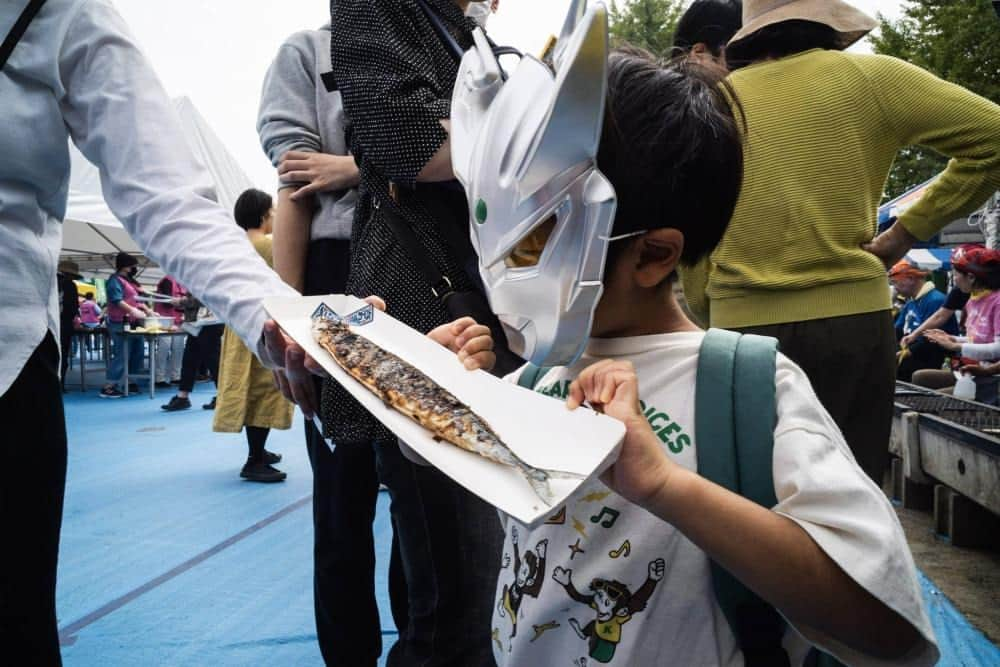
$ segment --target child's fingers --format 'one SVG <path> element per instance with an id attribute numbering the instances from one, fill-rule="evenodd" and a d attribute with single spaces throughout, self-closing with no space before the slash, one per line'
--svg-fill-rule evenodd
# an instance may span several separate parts
<path id="1" fill-rule="evenodd" d="M 482 369 L 487 370 L 492 369 L 496 361 L 496 355 L 490 350 L 486 350 L 467 357 L 463 363 L 466 369 L 471 370 Z"/>
<path id="2" fill-rule="evenodd" d="M 638 405 L 638 389 L 634 369 L 630 362 L 604 360 L 584 370 L 571 386 L 567 403 L 571 410 L 588 400 L 595 409 L 603 408 L 614 402 L 630 409 Z"/>
<path id="3" fill-rule="evenodd" d="M 451 333 L 451 324 L 445 324 L 437 327 L 428 332 L 426 336 L 438 344 L 455 351 L 457 351 L 451 347 L 454 339 Z"/>
<path id="4" fill-rule="evenodd" d="M 493 350 L 494 343 L 492 337 L 488 335 L 481 335 L 470 340 L 461 346 L 458 355 L 460 359 L 464 359 L 465 357 L 474 355 L 481 352 Z"/>
<path id="5" fill-rule="evenodd" d="M 608 404 L 617 398 L 622 385 L 627 382 L 633 375 L 630 369 L 624 367 L 619 363 L 614 363 L 600 370 L 595 380 L 596 384 L 595 390 L 598 401 L 603 404 Z"/>
<path id="6" fill-rule="evenodd" d="M 363 300 L 368 303 L 374 306 L 378 310 L 384 312 L 386 309 L 386 302 L 380 297 L 375 295 L 371 295 L 364 298 Z"/>
<path id="7" fill-rule="evenodd" d="M 580 406 L 583 402 L 600 403 L 597 391 L 600 374 L 606 368 L 615 362 L 611 360 L 603 360 L 585 368 L 571 385 L 567 397 L 567 408 L 573 410 Z"/>
<path id="8" fill-rule="evenodd" d="M 476 324 L 475 319 L 469 316 L 464 316 L 450 323 L 449 327 L 451 332 L 456 338 L 462 335 L 467 329 Z"/>
<path id="9" fill-rule="evenodd" d="M 455 323 L 462 326 L 461 330 L 455 331 L 456 339 L 456 345 L 461 349 L 470 339 L 481 337 L 492 337 L 492 333 L 488 327 L 484 325 L 476 323 L 472 318 L 463 318 Z"/>

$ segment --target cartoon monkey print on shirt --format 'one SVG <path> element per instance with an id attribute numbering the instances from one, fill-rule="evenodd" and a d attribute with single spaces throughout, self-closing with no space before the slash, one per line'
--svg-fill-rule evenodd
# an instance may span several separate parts
<path id="1" fill-rule="evenodd" d="M 582 595 L 571 582 L 572 570 L 556 567 L 553 572 L 553 579 L 563 586 L 570 598 L 596 611 L 596 618 L 582 627 L 574 617 L 568 622 L 580 638 L 588 640 L 590 658 L 601 663 L 608 663 L 613 659 L 616 649 L 622 638 L 622 626 L 631 619 L 633 615 L 644 610 L 658 582 L 664 578 L 665 562 L 662 558 L 649 562 L 647 579 L 634 594 L 623 582 L 596 578 L 590 584 L 591 595 Z"/>
<path id="2" fill-rule="evenodd" d="M 518 546 L 519 542 L 518 531 L 516 527 L 512 527 L 511 534 L 514 556 L 514 569 L 515 579 L 508 587 L 505 583 L 498 608 L 501 617 L 510 616 L 512 625 L 511 638 L 516 636 L 519 610 L 524 597 L 528 596 L 537 598 L 541 591 L 545 574 L 545 563 L 548 540 L 544 539 L 537 543 L 534 551 L 529 550 L 524 555 L 523 561 L 520 557 Z M 510 555 L 505 553 L 503 567 L 507 567 L 510 561 Z"/>

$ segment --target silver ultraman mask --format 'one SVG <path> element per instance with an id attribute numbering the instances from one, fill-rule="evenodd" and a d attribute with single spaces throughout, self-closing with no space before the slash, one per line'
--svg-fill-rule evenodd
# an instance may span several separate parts
<path id="1" fill-rule="evenodd" d="M 538 365 L 568 365 L 580 357 L 589 338 L 594 312 L 602 292 L 602 276 L 616 205 L 614 188 L 595 166 L 602 125 L 607 82 L 607 9 L 599 2 L 587 9 L 585 0 L 574 0 L 554 53 L 552 67 L 527 55 L 506 82 L 490 46 L 481 30 L 474 31 L 475 46 L 466 53 L 460 65 L 452 103 L 452 157 L 455 174 L 466 188 L 471 214 L 471 235 L 492 309 L 503 323 L 512 350 Z"/>

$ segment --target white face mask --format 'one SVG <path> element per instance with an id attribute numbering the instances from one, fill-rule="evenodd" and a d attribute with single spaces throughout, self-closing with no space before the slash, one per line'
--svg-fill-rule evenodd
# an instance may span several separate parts
<path id="1" fill-rule="evenodd" d="M 478 1 L 474 0 L 469 5 L 465 13 L 469 17 L 476 21 L 479 26 L 485 30 L 487 22 L 491 14 L 491 0 L 482 0 Z"/>

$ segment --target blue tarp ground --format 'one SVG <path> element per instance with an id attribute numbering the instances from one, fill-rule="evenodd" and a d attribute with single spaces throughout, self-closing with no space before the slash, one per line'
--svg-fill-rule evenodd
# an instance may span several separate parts
<path id="1" fill-rule="evenodd" d="M 169 415 L 158 408 L 170 395 L 101 401 L 94 392 L 68 394 L 66 402 L 70 449 L 66 505 L 60 559 L 58 603 L 66 666 L 149 665 L 233 666 L 260 665 L 321 665 L 312 615 L 310 473 L 299 417 L 290 431 L 273 432 L 268 447 L 285 455 L 280 467 L 290 474 L 285 484 L 261 485 L 240 481 L 237 472 L 247 453 L 243 436 L 210 433 L 211 414 L 199 408 L 212 397 L 207 385 L 201 385 L 192 397 L 195 409 Z M 1000 651 L 976 631 L 926 579 L 923 584 L 946 667 L 1000 666 Z M 382 493 L 375 528 L 379 562 L 376 582 L 386 647 L 395 639 L 385 591 L 389 543 L 388 498 Z"/>
<path id="2" fill-rule="evenodd" d="M 928 613 L 937 637 L 942 657 L 938 667 L 995 667 L 1000 665 L 1000 648 L 992 644 L 984 635 L 971 625 L 965 618 L 922 572 L 919 576 Z"/>

